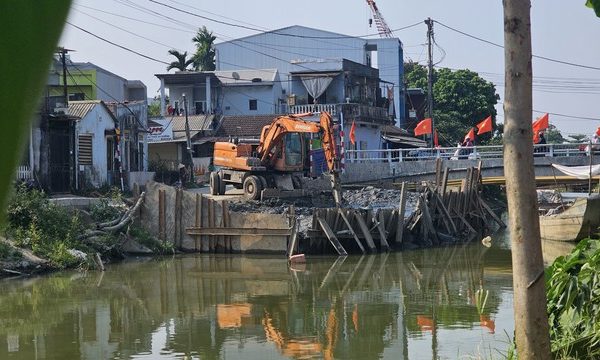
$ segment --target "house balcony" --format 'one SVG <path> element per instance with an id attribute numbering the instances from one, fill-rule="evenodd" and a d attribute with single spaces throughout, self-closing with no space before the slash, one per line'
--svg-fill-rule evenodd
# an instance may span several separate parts
<path id="1" fill-rule="evenodd" d="M 341 104 L 316 104 L 294 105 L 290 106 L 290 113 L 295 114 L 299 114 L 311 112 L 319 112 L 326 111 L 330 113 L 334 118 L 339 116 L 340 112 L 343 112 L 345 119 L 351 119 L 356 121 L 381 124 L 390 124 L 394 122 L 388 114 L 387 109 L 378 107 L 369 106 L 353 103 L 343 103 Z"/>

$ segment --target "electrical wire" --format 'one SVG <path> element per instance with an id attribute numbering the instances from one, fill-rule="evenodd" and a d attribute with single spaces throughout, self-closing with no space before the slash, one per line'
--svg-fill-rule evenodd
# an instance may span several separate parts
<path id="1" fill-rule="evenodd" d="M 100 40 L 122 49 L 126 51 L 130 52 L 147 59 L 150 60 L 163 64 L 167 65 L 171 65 L 168 63 L 163 61 L 147 55 L 143 54 L 139 52 L 118 44 L 111 41 L 93 33 L 78 26 L 68 21 L 66 21 L 66 23 L 73 27 L 78 29 Z"/>
<path id="2" fill-rule="evenodd" d="M 570 66 L 594 70 L 600 70 L 600 67 L 591 66 L 587 65 L 579 64 L 562 60 L 532 54 L 532 57 L 535 58 L 557 63 Z M 504 46 L 485 39 L 479 37 L 474 35 L 469 34 L 444 24 L 436 20 L 433 21 L 437 23 L 443 27 L 463 35 L 471 38 L 488 44 L 499 48 L 504 49 Z"/>

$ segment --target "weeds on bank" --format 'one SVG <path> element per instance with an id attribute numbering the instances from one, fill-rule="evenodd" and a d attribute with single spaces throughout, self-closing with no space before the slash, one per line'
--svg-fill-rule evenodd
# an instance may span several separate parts
<path id="1" fill-rule="evenodd" d="M 600 357 L 600 306 L 600 241 L 587 239 L 581 241 L 569 255 L 558 258 L 546 271 L 547 293 L 547 305 L 550 327 L 550 333 L 552 344 L 552 350 L 556 358 L 562 359 L 581 358 L 596 358 Z"/>

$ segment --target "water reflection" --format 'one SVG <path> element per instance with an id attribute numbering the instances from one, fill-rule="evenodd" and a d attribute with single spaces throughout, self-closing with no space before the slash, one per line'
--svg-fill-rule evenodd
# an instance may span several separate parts
<path id="1" fill-rule="evenodd" d="M 463 355 L 483 353 L 481 347 L 504 350 L 507 338 L 504 332 L 512 333 L 510 251 L 473 244 L 459 247 L 345 258 L 311 258 L 309 263 L 288 268 L 286 261 L 275 257 L 192 256 L 163 260 L 132 261 L 110 267 L 106 273 L 71 274 L 67 273 L 21 281 L 0 281 L 0 339 L 6 339 L 5 346 L 0 345 L 0 358 L 55 359 L 162 358 L 243 359 L 288 358 L 360 359 L 385 358 L 417 359 L 453 358 Z"/>

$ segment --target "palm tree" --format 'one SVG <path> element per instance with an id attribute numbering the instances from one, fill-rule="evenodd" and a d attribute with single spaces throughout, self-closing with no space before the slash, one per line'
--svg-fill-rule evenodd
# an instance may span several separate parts
<path id="1" fill-rule="evenodd" d="M 200 71 L 211 71 L 215 70 L 215 55 L 214 42 L 216 39 L 212 32 L 208 31 L 204 25 L 201 29 L 199 29 L 196 35 L 192 40 L 196 45 L 197 50 L 193 57 L 194 61 L 194 66 L 195 70 Z"/>
<path id="2" fill-rule="evenodd" d="M 194 63 L 194 59 L 193 58 L 189 59 L 185 59 L 187 58 L 187 51 L 182 53 L 174 49 L 172 49 L 168 51 L 170 55 L 176 56 L 177 60 L 172 62 L 168 65 L 167 70 L 168 71 L 172 69 L 177 69 L 181 71 L 186 71 L 189 65 L 190 65 Z"/>

